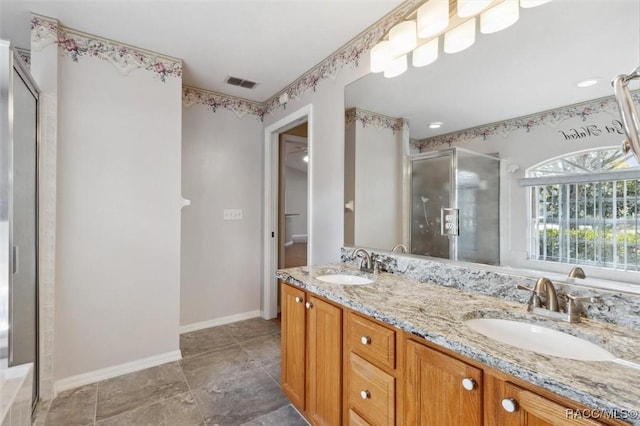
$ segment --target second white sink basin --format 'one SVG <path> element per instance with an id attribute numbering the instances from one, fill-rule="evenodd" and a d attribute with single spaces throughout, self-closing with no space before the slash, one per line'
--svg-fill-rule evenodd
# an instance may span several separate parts
<path id="1" fill-rule="evenodd" d="M 330 274 L 316 277 L 318 280 L 329 283 L 345 285 L 360 285 L 369 284 L 373 283 L 373 281 L 365 277 L 353 275 L 341 274 Z"/>
<path id="2" fill-rule="evenodd" d="M 479 318 L 465 321 L 467 326 L 479 333 L 509 345 L 539 353 L 563 358 L 586 361 L 611 361 L 617 358 L 614 355 L 599 346 L 588 341 L 553 329 L 523 322 L 501 319 Z"/>

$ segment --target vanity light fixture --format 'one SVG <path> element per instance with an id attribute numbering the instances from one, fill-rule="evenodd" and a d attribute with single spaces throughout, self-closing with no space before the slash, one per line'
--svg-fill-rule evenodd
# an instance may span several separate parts
<path id="1" fill-rule="evenodd" d="M 441 122 L 433 122 L 429 124 L 429 128 L 432 129 L 437 129 L 441 127 L 443 123 Z"/>
<path id="2" fill-rule="evenodd" d="M 402 74 L 407 70 L 407 56 L 406 54 L 392 60 L 387 66 L 384 71 L 384 77 L 388 78 L 392 78 Z"/>
<path id="3" fill-rule="evenodd" d="M 519 7 L 530 8 L 544 4 L 552 0 L 427 0 L 402 21 L 390 29 L 385 39 L 378 42 L 370 51 L 370 72 L 375 73 L 384 72 L 384 77 L 391 78 L 399 75 L 407 70 L 408 54 L 412 51 L 412 63 L 414 67 L 427 66 L 438 59 L 439 36 L 444 33 L 443 51 L 447 53 L 458 53 L 474 44 L 476 35 L 476 16 L 480 15 L 480 33 L 487 34 L 497 32 L 514 24 L 519 18 Z M 450 5 L 455 5 L 455 11 L 450 10 Z"/>
<path id="4" fill-rule="evenodd" d="M 389 32 L 389 45 L 391 56 L 396 57 L 405 54 L 413 50 L 416 46 L 417 41 L 416 32 L 416 21 L 404 21 L 391 28 Z"/>
<path id="5" fill-rule="evenodd" d="M 438 57 L 438 44 L 439 40 L 436 36 L 436 38 L 423 45 L 418 47 L 413 51 L 412 58 L 412 65 L 415 67 L 420 67 L 428 65 L 434 62 Z"/>
<path id="6" fill-rule="evenodd" d="M 507 28 L 515 23 L 519 18 L 519 7 L 518 0 L 506 0 L 501 3 L 481 13 L 480 18 L 480 32 L 484 34 L 488 34 L 497 32 Z"/>
<path id="7" fill-rule="evenodd" d="M 474 44 L 476 31 L 476 21 L 475 17 L 468 20 L 462 24 L 446 32 L 444 38 L 444 53 L 456 53 L 464 50 Z"/>
<path id="8" fill-rule="evenodd" d="M 520 7 L 525 8 L 531 8 L 536 7 L 542 5 L 551 1 L 552 0 L 520 0 Z"/>
<path id="9" fill-rule="evenodd" d="M 472 16 L 476 15 L 489 6 L 492 0 L 457 0 L 457 13 L 459 17 L 463 18 Z"/>
<path id="10" fill-rule="evenodd" d="M 389 48 L 389 40 L 383 40 L 375 45 L 372 49 L 370 53 L 370 71 L 373 73 L 383 72 L 388 65 L 391 59 L 391 56 Z"/>
<path id="11" fill-rule="evenodd" d="M 584 88 L 589 87 L 595 85 L 599 82 L 600 79 L 596 77 L 594 77 L 592 78 L 586 79 L 577 83 L 576 85 L 580 88 Z"/>
<path id="12" fill-rule="evenodd" d="M 449 0 L 429 0 L 417 10 L 417 36 L 420 38 L 426 38 L 440 33 L 446 29 L 449 24 Z"/>

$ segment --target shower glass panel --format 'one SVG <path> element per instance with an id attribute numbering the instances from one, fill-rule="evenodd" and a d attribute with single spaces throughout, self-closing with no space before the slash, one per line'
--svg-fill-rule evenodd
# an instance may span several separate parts
<path id="1" fill-rule="evenodd" d="M 0 40 L 0 127 L 0 369 L 28 363 L 34 363 L 33 402 L 37 402 L 38 390 L 38 237 L 37 185 L 38 181 L 38 91 L 29 74 L 7 42 Z"/>
<path id="2" fill-rule="evenodd" d="M 481 154 L 459 148 L 452 148 L 418 155 L 411 157 L 411 232 L 410 239 L 411 253 L 447 259 L 489 264 L 499 264 L 500 259 L 499 240 L 499 180 L 500 160 L 496 157 Z"/>
<path id="3" fill-rule="evenodd" d="M 13 245 L 14 265 L 12 290 L 13 308 L 11 313 L 12 325 L 10 333 L 11 341 L 11 365 L 18 365 L 30 362 L 35 362 L 37 342 L 36 327 L 37 311 L 36 307 L 37 295 L 37 267 L 36 263 L 37 231 L 37 148 L 36 144 L 37 108 L 37 100 L 19 74 L 14 69 L 14 117 L 13 136 L 14 140 L 13 153 Z"/>
<path id="4" fill-rule="evenodd" d="M 413 160 L 411 172 L 411 253 L 441 258 L 447 258 L 451 257 L 449 238 L 441 235 L 441 229 L 440 216 L 442 207 L 453 207 L 451 198 L 452 178 L 452 152 L 438 152 L 433 155 Z"/>

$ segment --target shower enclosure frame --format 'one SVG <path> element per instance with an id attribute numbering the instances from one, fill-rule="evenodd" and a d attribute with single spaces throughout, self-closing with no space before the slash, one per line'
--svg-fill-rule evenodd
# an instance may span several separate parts
<path id="1" fill-rule="evenodd" d="M 13 336 L 11 324 L 14 307 L 12 305 L 12 292 L 14 265 L 16 258 L 12 226 L 14 217 L 13 207 L 13 182 L 14 172 L 13 168 L 14 86 L 14 70 L 35 98 L 36 106 L 35 159 L 36 163 L 35 212 L 36 221 L 35 238 L 35 319 L 35 347 L 33 376 L 34 380 L 33 407 L 37 403 L 38 397 L 40 340 L 39 335 L 39 248 L 39 221 L 40 143 L 41 139 L 39 109 L 39 89 L 18 53 L 8 41 L 0 40 L 0 324 L 4 323 L 9 325 L 7 335 L 0 334 L 0 368 L 13 367 Z M 7 348 L 7 354 L 3 353 L 3 348 Z"/>

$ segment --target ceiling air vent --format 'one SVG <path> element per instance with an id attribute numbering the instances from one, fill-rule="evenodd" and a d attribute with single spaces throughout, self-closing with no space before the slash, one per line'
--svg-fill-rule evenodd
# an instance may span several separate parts
<path id="1" fill-rule="evenodd" d="M 251 89 L 255 87 L 257 83 L 252 81 L 230 76 L 230 77 L 227 78 L 226 83 L 231 84 L 229 85 L 239 86 L 244 88 Z"/>

